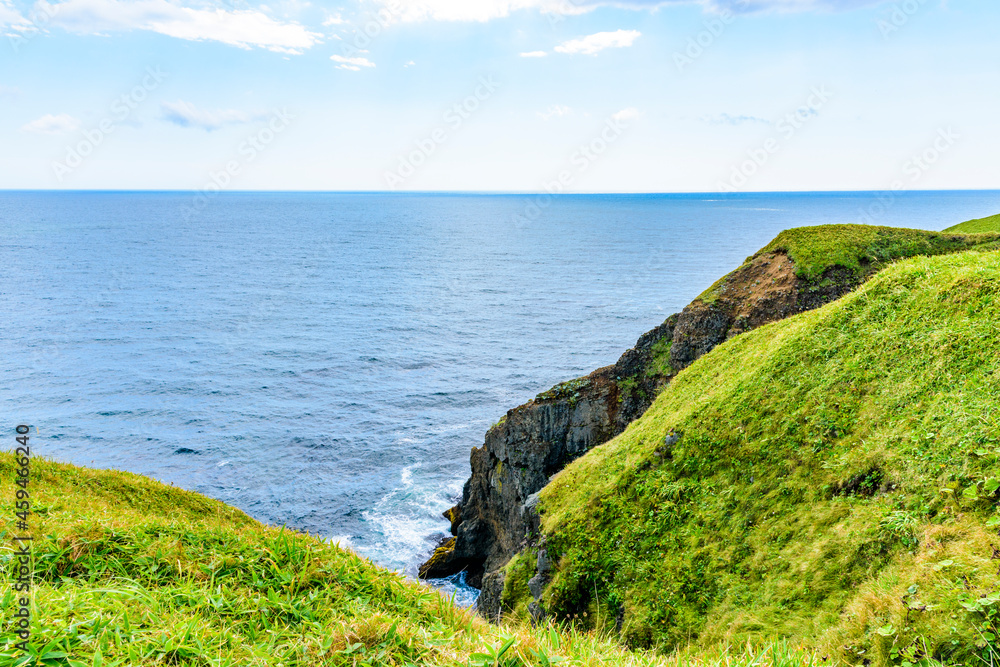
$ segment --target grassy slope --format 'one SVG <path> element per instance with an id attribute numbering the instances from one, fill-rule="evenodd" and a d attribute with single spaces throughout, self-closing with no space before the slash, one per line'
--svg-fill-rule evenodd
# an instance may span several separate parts
<path id="1" fill-rule="evenodd" d="M 820 485 L 843 478 L 887 443 L 868 435 L 862 448 L 849 445 L 868 431 L 858 426 L 843 438 L 829 433 L 860 414 L 873 423 L 883 406 L 858 402 L 860 394 L 834 400 L 836 386 L 799 362 L 837 356 L 828 345 L 814 350 L 801 336 L 821 315 L 813 314 L 734 341 L 685 372 L 642 422 L 571 469 L 546 493 L 548 527 L 567 551 L 550 603 L 576 610 L 583 625 L 607 625 L 614 605 L 627 606 L 626 635 L 635 642 L 671 646 L 700 630 L 702 643 L 782 633 L 822 648 L 853 636 L 871 637 L 870 624 L 898 615 L 887 595 L 898 593 L 899 581 L 863 579 L 860 591 L 827 560 L 864 547 L 843 572 L 856 577 L 858 558 L 878 564 L 889 558 L 904 558 L 906 540 L 921 539 L 915 559 L 971 554 L 938 571 L 893 566 L 900 576 L 911 571 L 934 592 L 947 589 L 948 576 L 965 574 L 976 587 L 987 575 L 968 571 L 984 559 L 965 547 L 984 534 L 966 499 L 943 505 L 932 484 L 873 499 L 831 495 Z M 337 665 L 546 665 L 543 655 L 560 656 L 569 665 L 679 665 L 677 660 L 627 652 L 591 633 L 510 625 L 496 628 L 444 603 L 438 595 L 312 537 L 264 526 L 222 503 L 127 473 L 91 470 L 35 459 L 32 485 L 36 547 L 35 649 L 50 656 L 44 664 Z M 857 266 L 920 252 L 951 252 L 971 243 L 963 239 L 917 238 L 911 230 L 879 231 L 815 227 L 811 235 L 792 230 L 775 240 L 811 274 L 849 239 Z M 806 664 L 808 652 L 778 644 L 741 660 L 722 643 L 695 658 L 706 664 Z M 688 430 L 671 465 L 636 470 L 666 428 L 681 424 Z M 972 428 L 961 445 L 982 446 L 987 456 L 941 470 L 966 480 L 993 460 L 994 439 Z M 761 372 L 781 365 L 773 398 L 743 416 L 732 397 L 760 400 Z M 718 460 L 733 453 L 749 454 L 754 483 L 738 482 L 729 493 L 714 484 L 740 472 Z M 13 516 L 13 460 L 0 455 L 0 509 Z M 797 556 L 805 521 L 817 532 L 810 561 Z M 893 367 L 900 379 L 897 400 L 927 388 Z M 883 513 L 898 498 L 920 498 L 923 492 L 933 520 L 921 505 Z M 12 562 L 8 532 L 0 545 L 0 570 L 9 581 Z M 995 426 L 993 386 L 980 396 L 988 408 L 975 418 Z M 0 624 L 9 627 L 13 598 L 7 588 L 0 600 Z M 857 390 L 887 392 L 890 384 L 872 377 Z M 709 521 L 739 507 L 742 523 Z M 833 231 L 841 240 L 818 254 L 815 246 Z M 499 662 L 483 656 L 512 640 L 511 647 Z M 834 611 L 846 603 L 858 620 L 849 623 Z M 0 643 L 0 664 L 11 664 L 10 644 Z M 940 330 L 912 331 L 914 339 L 933 340 Z M 885 535 L 893 535 L 888 556 L 876 553 Z M 899 417 L 897 431 L 924 432 Z M 604 605 L 586 603 L 592 583 Z M 929 420 L 948 406 L 935 398 Z M 821 498 L 814 508 L 802 503 L 811 493 Z M 578 530 L 594 526 L 593 545 Z M 962 425 L 949 422 L 951 443 Z M 908 419 L 919 421 L 925 416 L 911 408 Z M 878 518 L 875 543 L 866 537 Z M 781 526 L 778 514 L 800 522 Z M 720 564 L 740 556 L 737 569 Z M 784 554 L 787 566 L 766 559 Z M 907 447 L 928 446 L 918 438 Z M 787 570 L 795 562 L 803 574 Z M 758 585 L 763 596 L 748 595 Z"/>
<path id="2" fill-rule="evenodd" d="M 32 464 L 32 531 L 36 539 L 33 651 L 48 658 L 31 664 L 68 665 L 372 665 L 546 665 L 547 657 L 562 657 L 567 665 L 674 665 L 661 657 L 626 652 L 615 643 L 571 630 L 490 625 L 469 612 L 457 609 L 435 591 L 408 581 L 342 549 L 312 537 L 262 525 L 226 504 L 128 473 L 91 470 L 35 458 Z M 9 633 L 14 600 L 7 584 L 0 599 L 0 623 L 5 630 L 0 648 L 0 665 L 16 664 Z M 14 517 L 13 456 L 0 454 L 0 507 L 5 516 Z M 769 662 L 796 667 L 806 662 L 793 650 L 777 647 L 776 652 L 744 660 L 745 665 Z M 0 536 L 0 568 L 5 582 L 11 581 L 11 533 Z M 511 646 L 497 663 L 490 655 L 512 639 Z"/>
<path id="3" fill-rule="evenodd" d="M 613 619 L 624 609 L 622 633 L 633 645 L 705 648 L 716 644 L 782 636 L 848 662 L 883 665 L 932 655 L 947 661 L 980 665 L 973 655 L 996 660 L 995 647 L 987 647 L 994 604 L 975 600 L 1000 589 L 996 504 L 1000 428 L 1000 253 L 971 251 L 951 256 L 905 260 L 883 271 L 856 292 L 824 307 L 731 339 L 678 375 L 645 415 L 620 436 L 571 464 L 542 492 L 543 528 L 558 559 L 557 573 L 543 600 L 561 616 Z M 684 434 L 671 453 L 663 451 L 664 435 L 676 430 Z M 528 569 L 516 560 L 508 572 Z"/>
<path id="4" fill-rule="evenodd" d="M 944 254 L 964 250 L 974 246 L 1000 240 L 1000 235 L 995 234 L 985 237 L 911 229 L 847 224 L 795 228 L 783 231 L 769 244 L 759 251 L 758 255 L 779 250 L 785 250 L 796 264 L 797 275 L 810 281 L 820 277 L 827 268 L 841 265 L 857 274 L 865 273 L 866 267 L 880 268 L 887 263 L 903 258 Z M 1000 231 L 983 229 L 978 231 Z"/>
<path id="5" fill-rule="evenodd" d="M 957 232 L 969 234 L 975 234 L 991 232 L 1000 232 L 1000 214 L 989 217 L 968 221 L 951 227 L 945 230 L 945 232 Z"/>
<path id="6" fill-rule="evenodd" d="M 847 268 L 856 279 L 864 278 L 896 260 L 917 256 L 930 256 L 958 252 L 978 246 L 1000 246 L 1000 233 L 984 234 L 972 233 L 947 233 L 913 229 L 846 224 L 834 224 L 789 229 L 782 232 L 770 243 L 752 256 L 747 258 L 747 263 L 759 256 L 775 252 L 786 252 L 795 263 L 797 276 L 811 283 L 820 283 L 826 270 L 836 267 Z M 714 301 L 729 275 L 720 278 L 698 298 L 708 302 Z M 1000 224 L 994 229 L 975 230 L 985 232 L 1000 232 Z"/>

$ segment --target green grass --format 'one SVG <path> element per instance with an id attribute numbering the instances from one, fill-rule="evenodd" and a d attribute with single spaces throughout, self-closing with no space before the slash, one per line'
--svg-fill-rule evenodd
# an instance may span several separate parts
<path id="1" fill-rule="evenodd" d="M 1000 253 L 971 251 L 946 257 L 911 259 L 888 268 L 855 293 L 821 309 L 736 337 L 680 373 L 639 422 L 565 469 L 543 493 L 543 526 L 557 560 L 555 578 L 543 599 L 557 619 L 537 628 L 525 623 L 532 554 L 514 560 L 503 593 L 514 620 L 491 626 L 432 591 L 315 537 L 263 525 L 223 503 L 128 473 L 92 470 L 35 458 L 32 481 L 35 589 L 32 655 L 16 658 L 9 633 L 0 640 L 0 665 L 157 665 L 546 666 L 791 667 L 833 664 L 997 664 L 995 607 L 1000 607 L 996 497 L 1000 487 Z M 901 258 L 996 246 L 1000 234 L 971 236 L 844 225 L 788 230 L 761 252 L 788 251 L 801 275 L 813 280 L 833 265 L 864 274 Z M 14 458 L 0 454 L 0 510 L 14 517 Z M 9 523 L 0 538 L 0 571 L 9 583 L 15 564 Z M 0 596 L 0 625 L 9 629 L 16 602 L 8 584 Z M 661 448 L 664 435 L 676 429 L 684 435 L 669 453 Z M 634 652 L 618 644 L 617 621 Z M 556 393 L 571 396 L 580 388 L 570 382 Z"/>
<path id="2" fill-rule="evenodd" d="M 987 238 L 912 229 L 846 224 L 795 228 L 781 232 L 772 242 L 759 251 L 757 255 L 784 250 L 795 263 L 797 274 L 808 281 L 818 279 L 826 269 L 836 266 L 845 267 L 859 276 L 871 268 L 880 268 L 887 263 L 903 258 L 944 254 L 964 250 L 974 246 L 1000 240 L 1000 234 Z"/>
<path id="3" fill-rule="evenodd" d="M 124 666 L 129 665 L 281 666 L 330 665 L 346 666 L 459 665 L 518 667 L 560 665 L 680 666 L 676 659 L 628 651 L 598 633 L 552 626 L 491 625 L 427 588 L 378 567 L 355 554 L 311 536 L 263 525 L 225 504 L 126 472 L 92 470 L 35 458 L 32 463 L 32 479 L 35 591 L 31 606 L 34 620 L 31 654 L 23 657 L 13 649 L 14 638 L 8 632 L 16 605 L 10 587 L 13 566 L 11 532 L 0 535 L 0 567 L 5 583 L 0 599 L 0 665 Z M 704 655 L 692 664 L 708 667 L 805 666 L 813 659 L 798 648 L 779 643 L 760 648 L 750 647 Z M 0 506 L 5 516 L 14 517 L 13 455 L 0 454 Z"/>
<path id="4" fill-rule="evenodd" d="M 795 263 L 796 275 L 807 282 L 820 284 L 826 271 L 839 267 L 848 271 L 848 276 L 839 275 L 834 278 L 840 280 L 848 279 L 854 285 L 895 261 L 916 256 L 932 256 L 963 251 L 975 247 L 1000 247 L 1000 233 L 969 235 L 956 228 L 942 232 L 851 224 L 833 224 L 789 229 L 782 232 L 769 244 L 747 259 L 748 263 L 760 256 L 778 252 L 785 252 Z M 732 274 L 720 278 L 697 298 L 709 304 L 715 301 Z M 1000 232 L 1000 228 L 978 230 L 985 232 Z"/>
<path id="5" fill-rule="evenodd" d="M 974 234 L 994 232 L 1000 232 L 1000 214 L 993 216 L 969 221 L 947 228 L 944 232 L 956 232 L 968 234 Z"/>
<path id="6" fill-rule="evenodd" d="M 877 666 L 933 660 L 962 665 L 997 665 L 996 618 L 1000 587 L 997 500 L 1000 470 L 1000 252 L 970 252 L 897 262 L 836 303 L 732 338 L 679 374 L 648 411 L 622 434 L 569 465 L 541 492 L 542 524 L 557 568 L 543 599 L 549 611 L 582 627 L 609 629 L 621 618 L 621 635 L 630 645 L 695 654 L 724 646 L 783 639 L 833 661 Z M 836 252 L 814 239 L 804 246 L 800 230 L 791 230 L 770 246 L 787 248 L 807 272 L 816 258 Z M 881 230 L 842 229 L 857 244 L 881 247 Z M 664 436 L 676 430 L 684 435 L 670 451 L 663 449 Z M 913 248 L 924 242 L 906 234 L 892 247 Z"/>

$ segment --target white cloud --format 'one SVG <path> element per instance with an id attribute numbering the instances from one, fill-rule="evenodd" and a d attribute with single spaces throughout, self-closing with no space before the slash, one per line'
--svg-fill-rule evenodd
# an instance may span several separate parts
<path id="1" fill-rule="evenodd" d="M 555 47 L 555 52 L 567 54 L 575 54 L 594 55 L 607 48 L 619 48 L 631 46 L 641 33 L 635 30 L 620 30 L 612 32 L 602 32 L 569 41 Z"/>
<path id="2" fill-rule="evenodd" d="M 246 123 L 266 117 L 266 114 L 250 114 L 237 110 L 201 110 L 191 103 L 179 100 L 175 102 L 161 102 L 161 110 L 165 120 L 182 127 L 195 127 L 210 131 L 229 125 Z"/>
<path id="3" fill-rule="evenodd" d="M 417 65 L 416 64 L 415 61 L 411 60 L 404 64 L 404 68 L 406 68 Z"/>
<path id="4" fill-rule="evenodd" d="M 52 4 L 47 0 L 38 0 L 32 14 L 49 17 L 44 24 L 58 25 L 73 32 L 88 34 L 104 34 L 115 31 L 148 30 L 181 39 L 216 41 L 242 48 L 258 47 L 285 53 L 300 53 L 320 42 L 322 35 L 294 22 L 276 20 L 260 9 L 208 9 L 196 0 L 187 0 L 197 6 L 191 7 L 181 4 L 186 0 L 66 0 Z M 883 0 L 379 0 L 394 21 L 484 21 L 505 17 L 518 10 L 535 9 L 546 13 L 569 15 L 586 13 L 607 6 L 636 10 L 650 10 L 669 5 L 701 4 L 709 11 L 729 10 L 741 13 L 772 11 L 784 12 L 846 10 L 877 4 Z M 10 0 L 0 0 L 0 26 L 10 26 L 19 31 L 39 29 L 18 12 Z M 328 13 L 322 25 L 328 28 L 349 23 L 338 13 Z"/>
<path id="5" fill-rule="evenodd" d="M 554 117 L 560 117 L 572 114 L 573 110 L 569 107 L 560 105 L 551 105 L 544 111 L 538 113 L 539 117 L 546 121 Z"/>
<path id="6" fill-rule="evenodd" d="M 741 13 L 772 11 L 784 12 L 845 10 L 874 5 L 886 0 L 379 0 L 395 17 L 403 21 L 437 20 L 442 21 L 486 21 L 507 16 L 516 10 L 533 9 L 552 14 L 572 15 L 585 13 L 601 7 L 614 7 L 636 10 L 650 10 L 670 5 L 700 4 L 710 11 L 730 10 Z"/>
<path id="7" fill-rule="evenodd" d="M 737 13 L 768 12 L 768 11 L 787 12 L 816 11 L 844 11 L 878 4 L 885 0 L 709 0 L 708 7 L 717 10 L 727 9 Z"/>
<path id="8" fill-rule="evenodd" d="M 246 49 L 258 47 L 278 52 L 298 54 L 320 42 L 321 35 L 310 31 L 298 23 L 278 21 L 257 10 L 198 9 L 182 6 L 169 0 L 71 0 L 51 5 L 42 0 L 37 6 L 52 14 L 51 24 L 60 26 L 69 31 L 84 34 L 104 34 L 117 31 L 146 30 L 185 40 L 200 41 L 217 41 L 228 45 Z"/>
<path id="9" fill-rule="evenodd" d="M 21 131 L 29 133 L 55 135 L 73 131 L 79 128 L 81 125 L 80 121 L 68 114 L 58 114 L 60 115 L 47 114 L 22 126 Z"/>
<path id="10" fill-rule="evenodd" d="M 701 121 L 714 125 L 731 125 L 735 126 L 749 123 L 770 124 L 770 121 L 760 117 L 749 115 L 740 115 L 734 116 L 727 113 L 723 113 L 715 116 L 705 115 L 701 117 Z"/>
<path id="11" fill-rule="evenodd" d="M 27 22 L 8 0 L 0 0 L 0 27 L 9 26 L 23 27 Z"/>
<path id="12" fill-rule="evenodd" d="M 627 107 L 613 114 L 612 115 L 612 119 L 619 122 L 626 122 L 631 121 L 639 117 L 640 113 L 635 107 Z"/>
<path id="13" fill-rule="evenodd" d="M 452 21 L 472 21 L 483 22 L 507 16 L 513 11 L 538 7 L 545 4 L 550 4 L 554 0 L 381 0 L 394 17 L 407 22 L 429 20 Z"/>
<path id="14" fill-rule="evenodd" d="M 363 67 L 370 67 L 374 68 L 376 65 L 365 57 L 348 57 L 337 55 L 333 55 L 329 58 L 338 64 L 335 68 L 353 71 L 359 71 Z"/>
<path id="15" fill-rule="evenodd" d="M 546 51 L 536 51 L 524 52 L 520 53 L 520 56 L 526 58 L 535 58 L 544 57 L 548 55 Z"/>

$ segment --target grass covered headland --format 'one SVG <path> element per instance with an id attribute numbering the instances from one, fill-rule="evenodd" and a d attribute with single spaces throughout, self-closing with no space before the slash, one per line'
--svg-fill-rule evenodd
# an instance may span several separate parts
<path id="1" fill-rule="evenodd" d="M 1000 252 L 971 252 L 905 260 L 886 269 L 856 291 L 827 306 L 735 337 L 679 374 L 644 415 L 618 437 L 565 468 L 540 495 L 547 554 L 557 565 L 541 601 L 551 615 L 614 624 L 628 644 L 672 650 L 693 644 L 704 648 L 784 637 L 811 647 L 831 660 L 876 666 L 929 659 L 972 666 L 1000 658 L 996 635 L 1000 598 L 1000 513 Z M 527 600 L 523 578 L 529 553 L 508 565 L 507 607 L 516 610 Z"/>
<path id="2" fill-rule="evenodd" d="M 214 500 L 129 473 L 93 470 L 34 458 L 32 476 L 35 588 L 32 654 L 24 657 L 13 650 L 14 637 L 9 631 L 16 602 L 8 584 L 0 598 L 4 633 L 0 649 L 0 665 L 79 665 L 109 667 L 131 665 L 281 666 L 330 665 L 361 666 L 447 665 L 504 666 L 593 665 L 652 666 L 677 664 L 658 656 L 629 652 L 611 639 L 569 628 L 492 625 L 469 611 L 457 608 L 435 591 L 391 573 L 346 550 L 310 536 L 260 524 L 238 510 Z M 733 667 L 765 661 L 795 667 L 804 663 L 804 652 L 779 642 L 743 656 Z M 14 497 L 15 462 L 9 453 L 0 455 L 0 491 L 5 499 Z M 11 532 L 3 533 L 2 565 L 6 583 L 12 580 Z M 705 665 L 723 664 L 722 655 L 706 656 Z M 3 508 L 13 517 L 12 503 L 4 501 Z"/>
<path id="3" fill-rule="evenodd" d="M 876 666 L 1000 665 L 1000 281 L 999 237 L 842 226 L 837 238 L 790 229 L 764 250 L 788 252 L 800 271 L 819 280 L 830 259 L 851 272 L 886 266 L 858 289 L 826 306 L 732 337 L 675 375 L 640 419 L 557 474 L 540 494 L 541 534 L 506 566 L 503 625 L 492 625 L 425 588 L 318 538 L 260 524 L 231 506 L 142 477 L 33 459 L 31 483 L 34 545 L 33 655 L 19 657 L 10 630 L 17 599 L 8 584 L 0 597 L 0 665 L 457 665 L 497 666 L 600 665 L 811 666 L 843 664 Z M 14 517 L 14 455 L 0 457 L 0 511 Z M 9 583 L 16 564 L 10 523 L 0 541 L 0 569 Z M 531 624 L 528 609 L 538 592 L 546 620 Z"/>
<path id="4" fill-rule="evenodd" d="M 944 231 L 950 233 L 955 232 L 967 234 L 977 234 L 991 232 L 1000 232 L 1000 214 L 992 216 L 969 221 L 950 227 Z"/>

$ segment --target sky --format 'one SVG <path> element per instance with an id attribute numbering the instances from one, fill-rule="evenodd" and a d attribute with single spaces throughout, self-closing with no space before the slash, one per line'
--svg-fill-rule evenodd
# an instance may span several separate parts
<path id="1" fill-rule="evenodd" d="M 427 190 L 550 192 L 661 192 L 1000 189 L 995 157 L 1000 141 L 1000 39 L 1000 3 L 992 0 L 351 0 L 333 3 L 311 0 L 0 0 L 0 189 Z"/>

